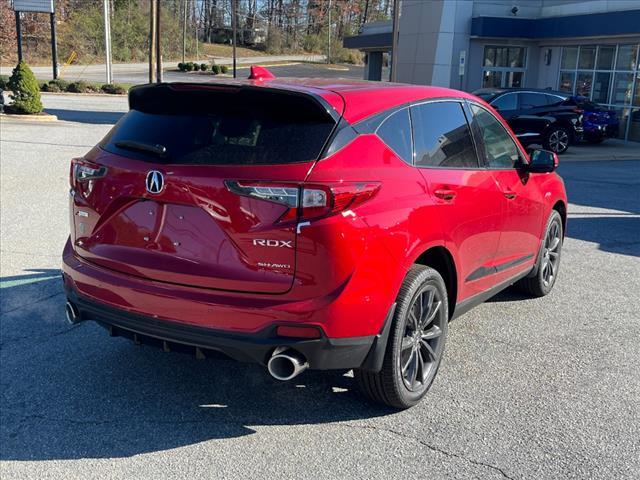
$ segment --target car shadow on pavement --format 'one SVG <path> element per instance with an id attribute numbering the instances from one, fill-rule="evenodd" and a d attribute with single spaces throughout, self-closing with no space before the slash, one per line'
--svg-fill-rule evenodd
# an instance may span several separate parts
<path id="1" fill-rule="evenodd" d="M 308 424 L 337 422 L 392 414 L 393 410 L 366 402 L 354 389 L 353 379 L 340 372 L 307 371 L 292 382 L 279 382 L 269 377 L 263 366 L 235 362 L 223 356 L 198 360 L 193 356 L 177 353 L 166 353 L 151 347 L 135 345 L 126 339 L 109 337 L 106 331 L 92 321 L 73 326 L 66 323 L 63 308 L 65 298 L 57 270 L 55 279 L 45 277 L 52 271 L 42 271 L 40 279 L 32 276 L 33 283 L 12 285 L 9 279 L 2 278 L 3 311 L 0 326 L 1 393 L 0 408 L 0 460 L 40 460 L 123 457 L 175 448 L 209 440 L 249 435 L 262 426 Z"/>
<path id="2" fill-rule="evenodd" d="M 46 108 L 45 111 L 50 114 L 57 116 L 59 120 L 73 122 L 92 124 L 115 124 L 124 114 L 124 112 L 96 111 L 75 110 L 71 110 L 50 108 Z"/>

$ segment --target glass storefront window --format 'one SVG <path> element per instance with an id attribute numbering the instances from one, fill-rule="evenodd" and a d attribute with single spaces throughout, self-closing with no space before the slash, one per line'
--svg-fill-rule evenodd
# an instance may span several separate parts
<path id="1" fill-rule="evenodd" d="M 598 46 L 597 67 L 598 70 L 613 70 L 613 61 L 615 56 L 616 48 L 615 46 Z"/>
<path id="2" fill-rule="evenodd" d="M 640 106 L 640 71 L 636 73 L 635 80 L 635 93 L 633 101 L 633 105 L 636 106 Z"/>
<path id="3" fill-rule="evenodd" d="M 637 67 L 638 45 L 619 45 L 618 50 L 617 60 L 615 68 L 617 70 L 635 70 Z"/>
<path id="4" fill-rule="evenodd" d="M 634 75 L 630 73 L 616 73 L 614 78 L 612 98 L 611 102 L 614 104 L 627 105 L 631 104 L 631 100 L 633 84 L 633 80 Z"/>
<path id="5" fill-rule="evenodd" d="M 578 69 L 583 69 L 592 70 L 595 64 L 596 48 L 595 46 L 581 46 L 579 52 L 578 65 Z"/>
<path id="6" fill-rule="evenodd" d="M 508 66 L 515 68 L 525 68 L 525 61 L 526 49 L 524 48 L 519 47 L 515 48 L 508 48 Z"/>
<path id="7" fill-rule="evenodd" d="M 502 72 L 498 71 L 485 71 L 483 77 L 483 88 L 500 88 L 502 83 Z"/>
<path id="8" fill-rule="evenodd" d="M 578 55 L 578 47 L 565 47 L 562 51 L 561 65 L 561 69 L 568 69 L 572 70 L 576 68 L 577 59 Z"/>
<path id="9" fill-rule="evenodd" d="M 591 90 L 593 78 L 593 72 L 578 72 L 577 81 L 575 91 L 576 95 L 587 97 L 591 98 Z"/>
<path id="10" fill-rule="evenodd" d="M 597 103 L 609 103 L 609 91 L 611 83 L 611 72 L 597 72 L 595 75 L 595 80 L 593 85 L 593 89 L 592 100 Z"/>
<path id="11" fill-rule="evenodd" d="M 523 72 L 514 71 L 516 72 L 507 72 L 506 83 L 505 87 L 510 88 L 516 88 L 523 87 Z"/>
<path id="12" fill-rule="evenodd" d="M 560 77 L 559 86 L 559 90 L 573 93 L 575 76 L 575 72 L 561 72 Z"/>

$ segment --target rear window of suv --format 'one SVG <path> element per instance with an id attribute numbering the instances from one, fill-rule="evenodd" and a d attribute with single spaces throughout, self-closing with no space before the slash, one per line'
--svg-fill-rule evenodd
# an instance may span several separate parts
<path id="1" fill-rule="evenodd" d="M 335 125 L 335 121 L 313 97 L 270 90 L 238 87 L 193 87 L 161 85 L 140 87 L 130 94 L 130 110 L 114 127 L 101 143 L 101 148 L 112 153 L 133 158 L 168 164 L 219 165 L 249 165 L 282 164 L 317 160 Z"/>

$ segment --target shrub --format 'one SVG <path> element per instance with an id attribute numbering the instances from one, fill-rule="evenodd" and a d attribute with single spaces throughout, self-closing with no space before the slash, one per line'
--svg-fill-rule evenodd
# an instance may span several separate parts
<path id="1" fill-rule="evenodd" d="M 4 89 L 3 90 L 7 89 L 7 88 L 9 77 L 5 75 L 0 75 L 0 89 Z"/>
<path id="2" fill-rule="evenodd" d="M 228 71 L 229 70 L 227 66 L 226 65 L 222 65 L 221 67 L 220 65 L 220 71 L 222 74 L 226 74 Z"/>
<path id="3" fill-rule="evenodd" d="M 203 71 L 207 71 L 208 69 L 208 65 L 205 63 L 201 63 L 200 66 L 200 70 Z"/>
<path id="4" fill-rule="evenodd" d="M 199 71 L 200 67 L 201 66 L 197 63 L 193 63 L 193 70 L 195 71 Z"/>
<path id="5" fill-rule="evenodd" d="M 85 93 L 91 90 L 87 82 L 83 81 L 76 81 L 69 84 L 66 90 L 67 92 L 76 93 Z"/>
<path id="6" fill-rule="evenodd" d="M 55 92 L 53 93 L 61 92 L 62 90 L 58 84 L 53 81 L 48 81 L 50 82 L 46 82 L 41 85 L 41 91 L 48 92 Z"/>
<path id="7" fill-rule="evenodd" d="M 103 84 L 100 88 L 100 89 L 103 93 L 114 94 L 120 95 L 128 93 L 128 89 L 122 85 L 118 84 Z"/>
<path id="8" fill-rule="evenodd" d="M 219 65 L 213 64 L 215 65 L 212 65 L 211 69 L 214 75 L 221 73 L 221 67 Z"/>
<path id="9" fill-rule="evenodd" d="M 69 82 L 65 80 L 61 79 L 53 79 L 55 80 L 51 80 L 47 83 L 51 86 L 49 87 L 54 89 L 49 91 L 66 91 L 69 85 Z M 53 85 L 55 85 L 55 87 L 50 87 Z M 57 90 L 56 89 L 57 86 Z"/>
<path id="10" fill-rule="evenodd" d="M 185 65 L 185 63 L 181 62 L 179 62 L 177 66 L 180 71 L 184 71 L 186 70 Z"/>
<path id="11" fill-rule="evenodd" d="M 281 33 L 277 29 L 273 29 L 268 33 L 265 45 L 265 49 L 267 53 L 272 54 L 277 54 L 282 53 L 283 49 L 283 41 Z"/>
<path id="12" fill-rule="evenodd" d="M 43 108 L 40 96 L 39 85 L 33 73 L 25 62 L 21 61 L 14 69 L 7 85 L 8 89 L 12 91 L 12 97 L 13 103 L 11 109 L 17 113 L 23 113 L 30 114 L 42 112 Z"/>

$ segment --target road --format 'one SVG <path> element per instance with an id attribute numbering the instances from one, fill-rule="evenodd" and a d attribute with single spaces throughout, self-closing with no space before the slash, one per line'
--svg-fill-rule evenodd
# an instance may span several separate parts
<path id="1" fill-rule="evenodd" d="M 123 339 L 111 338 L 93 322 L 71 327 L 64 322 L 64 299 L 59 276 L 60 254 L 68 232 L 68 166 L 70 157 L 82 155 L 110 129 L 110 123 L 126 106 L 125 98 L 44 96 L 45 104 L 54 111 L 87 110 L 63 115 L 75 120 L 49 124 L 0 119 L 1 292 L 0 353 L 0 475 L 1 479 L 247 478 L 337 478 L 636 479 L 640 470 L 640 224 L 640 150 L 637 161 L 564 161 L 560 168 L 570 194 L 569 223 L 560 277 L 552 294 L 543 299 L 527 299 L 512 291 L 502 293 L 452 323 L 443 365 L 431 391 L 419 406 L 400 413 L 368 403 L 353 389 L 352 378 L 340 372 L 306 372 L 290 384 L 273 381 L 261 366 L 241 364 L 222 358 L 198 361 L 194 357 L 136 346 Z"/>
<path id="2" fill-rule="evenodd" d="M 303 62 L 318 62 L 323 60 L 324 56 L 314 55 L 291 55 L 287 56 L 272 56 L 239 58 L 238 76 L 247 77 L 250 64 L 262 64 L 267 62 L 274 64 L 267 67 L 278 77 L 313 77 L 362 79 L 364 74 L 364 67 L 352 65 L 328 65 L 321 63 L 299 63 Z M 142 63 L 114 64 L 113 69 L 114 82 L 119 83 L 139 84 L 148 82 L 148 64 Z M 64 79 L 70 81 L 82 80 L 94 82 L 105 83 L 105 65 L 71 65 L 64 73 Z M 216 77 L 210 74 L 205 74 L 198 72 L 184 73 L 176 70 L 177 61 L 165 64 L 164 81 L 177 81 L 206 82 Z M 48 80 L 52 78 L 51 68 L 38 66 L 31 69 L 39 80 Z M 217 59 L 216 63 L 223 65 L 230 65 L 232 59 Z M 0 68 L 0 74 L 10 75 L 11 69 L 5 66 Z M 384 68 L 383 76 L 388 79 L 388 69 Z"/>

